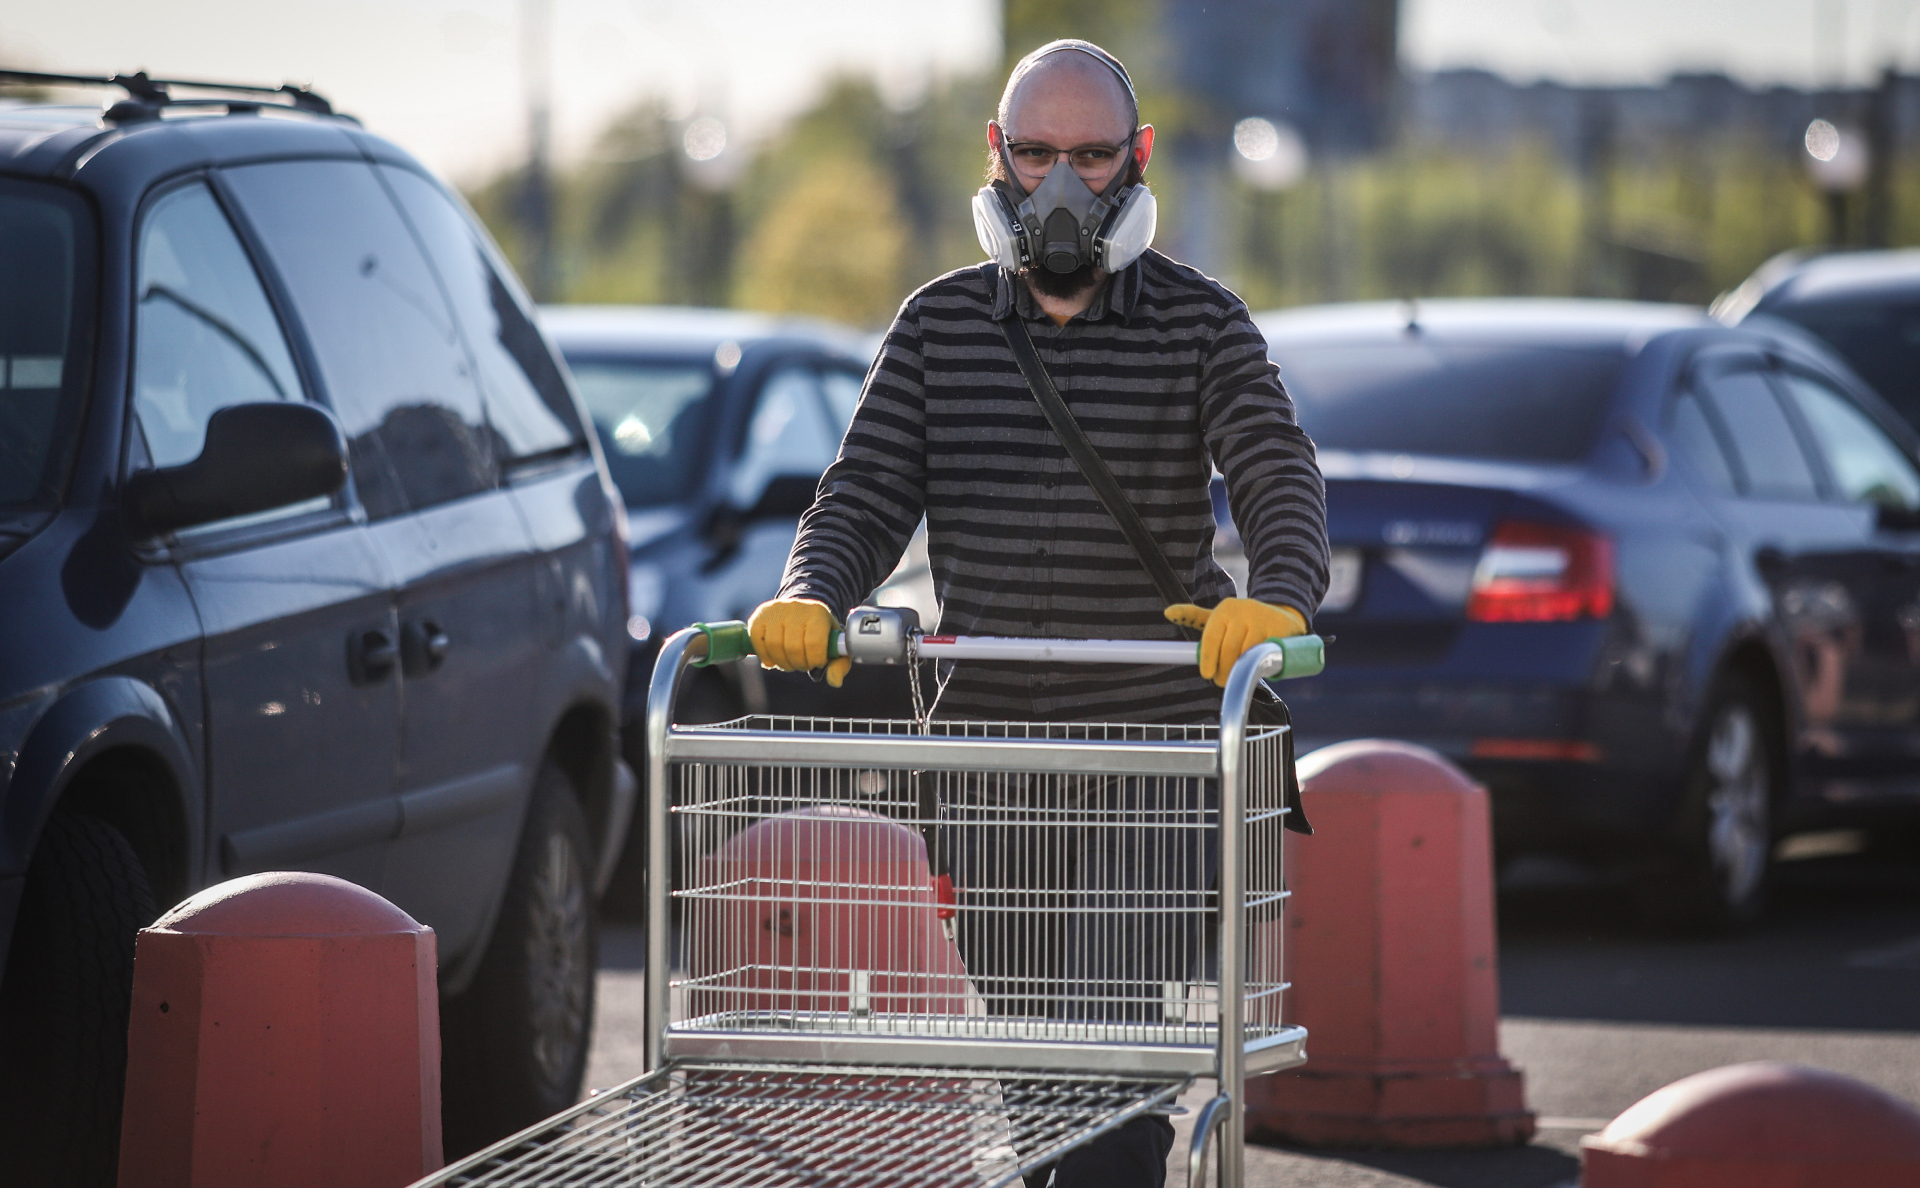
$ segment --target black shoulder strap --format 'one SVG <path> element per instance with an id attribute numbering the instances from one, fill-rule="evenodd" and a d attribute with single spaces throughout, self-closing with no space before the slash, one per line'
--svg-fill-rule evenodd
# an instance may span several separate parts
<path id="1" fill-rule="evenodd" d="M 1137 555 L 1163 600 L 1169 605 L 1192 602 L 1188 590 L 1138 512 L 1061 397 L 1039 357 L 1023 319 L 1016 312 L 1000 324 L 1033 395 L 1055 433 Z"/>

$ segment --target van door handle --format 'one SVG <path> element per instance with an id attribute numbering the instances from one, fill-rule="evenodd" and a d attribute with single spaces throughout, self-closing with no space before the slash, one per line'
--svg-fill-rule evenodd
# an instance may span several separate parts
<path id="1" fill-rule="evenodd" d="M 354 631 L 349 639 L 348 658 L 350 677 L 353 683 L 362 685 L 376 683 L 390 674 L 398 657 L 398 650 L 390 634 L 383 629 L 370 628 Z"/>
<path id="2" fill-rule="evenodd" d="M 409 676 L 421 676 L 438 668 L 444 661 L 450 646 L 449 635 L 437 624 L 429 619 L 407 624 L 403 629 L 401 653 L 404 673 Z"/>

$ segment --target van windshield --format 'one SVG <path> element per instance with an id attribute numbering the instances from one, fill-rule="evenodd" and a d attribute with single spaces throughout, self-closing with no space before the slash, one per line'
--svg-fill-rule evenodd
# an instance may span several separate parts
<path id="1" fill-rule="evenodd" d="M 1392 342 L 1275 345 L 1272 354 L 1297 405 L 1299 423 L 1320 448 L 1528 462 L 1567 463 L 1581 460 L 1591 451 L 1627 355 L 1620 347 L 1437 343 L 1415 335 Z"/>
<path id="2" fill-rule="evenodd" d="M 91 221 L 78 197 L 47 184 L 0 179 L 0 508 L 22 510 L 53 505 L 59 497 L 80 420 L 86 310 L 90 308 L 93 266 Z"/>
<path id="3" fill-rule="evenodd" d="M 703 476 L 696 472 L 702 459 L 714 374 L 710 361 L 671 361 L 610 357 L 570 358 L 569 366 L 598 433 L 612 478 L 631 507 L 650 507 L 686 501 L 699 491 Z"/>

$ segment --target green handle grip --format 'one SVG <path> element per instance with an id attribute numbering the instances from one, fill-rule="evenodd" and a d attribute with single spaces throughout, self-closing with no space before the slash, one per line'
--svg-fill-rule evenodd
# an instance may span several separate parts
<path id="1" fill-rule="evenodd" d="M 756 654 L 747 624 L 736 619 L 714 623 L 694 623 L 691 627 L 706 636 L 708 643 L 707 656 L 692 662 L 693 666 L 700 667 L 735 662 Z M 841 655 L 842 632 L 836 628 L 829 633 L 828 659 L 838 659 Z"/>
<path id="2" fill-rule="evenodd" d="M 1277 678 L 1284 679 L 1313 676 L 1323 672 L 1325 665 L 1325 641 L 1320 635 L 1309 634 L 1273 640 L 1282 648 L 1284 664 Z"/>

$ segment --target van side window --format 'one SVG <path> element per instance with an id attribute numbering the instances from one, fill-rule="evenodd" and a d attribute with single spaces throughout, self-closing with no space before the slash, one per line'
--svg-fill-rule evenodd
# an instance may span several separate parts
<path id="1" fill-rule="evenodd" d="M 1698 399 L 1690 395 L 1684 395 L 1676 402 L 1673 418 L 1673 435 L 1681 450 L 1713 487 L 1725 494 L 1734 494 L 1737 486 L 1734 474 L 1719 439 Z"/>
<path id="2" fill-rule="evenodd" d="M 504 277 L 468 218 L 434 182 L 404 168 L 378 166 L 444 284 L 475 364 L 503 466 L 520 459 L 562 452 L 584 443 L 584 430 L 561 372 L 542 335 L 526 312 L 522 295 Z"/>
<path id="3" fill-rule="evenodd" d="M 354 483 L 370 517 L 377 519 L 489 489 L 496 481 L 495 455 L 476 383 L 444 296 L 414 238 L 368 164 L 348 161 L 296 161 L 234 168 L 225 174 L 286 284 L 317 358 L 326 393 L 349 438 Z"/>
<path id="4" fill-rule="evenodd" d="M 1838 495 L 1847 501 L 1877 504 L 1904 510 L 1920 510 L 1920 474 L 1916 473 L 1915 465 L 1871 418 L 1844 396 L 1822 381 L 1792 371 L 1784 375 L 1788 392 L 1798 406 L 1825 458 Z"/>
<path id="5" fill-rule="evenodd" d="M 157 468 L 185 463 L 200 455 L 209 416 L 216 410 L 241 403 L 303 399 L 303 393 L 284 335 L 262 286 L 229 221 L 204 182 L 177 188 L 154 203 L 142 228 L 139 241 L 133 367 L 133 405 L 148 461 Z"/>
<path id="6" fill-rule="evenodd" d="M 1770 383 L 1759 370 L 1730 371 L 1707 380 L 1703 388 L 1731 440 L 1743 479 L 1742 492 L 1750 498 L 1777 500 L 1816 500 L 1817 490 L 1810 462 Z"/>

